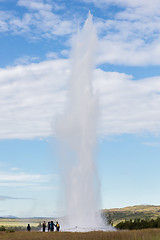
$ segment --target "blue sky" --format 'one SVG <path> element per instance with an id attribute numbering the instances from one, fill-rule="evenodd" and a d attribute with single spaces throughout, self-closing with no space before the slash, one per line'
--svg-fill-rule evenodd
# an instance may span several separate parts
<path id="1" fill-rule="evenodd" d="M 64 214 L 63 191 L 59 166 L 59 157 L 57 151 L 57 142 L 55 136 L 55 117 L 63 111 L 66 100 L 67 83 L 70 77 L 71 68 L 69 59 L 72 42 L 72 38 L 76 33 L 78 28 L 82 27 L 90 10 L 93 15 L 93 20 L 97 33 L 99 41 L 96 58 L 96 66 L 93 72 L 93 90 L 99 94 L 100 109 L 97 130 L 97 167 L 101 184 L 101 208 L 107 208 L 122 207 L 130 205 L 143 204 L 160 204 L 159 173 L 160 163 L 159 159 L 160 153 L 160 53 L 160 16 L 159 12 L 160 0 L 149 1 L 127 0 L 56 0 L 0 0 L 0 216 L 13 215 L 22 217 L 35 216 L 56 216 Z"/>

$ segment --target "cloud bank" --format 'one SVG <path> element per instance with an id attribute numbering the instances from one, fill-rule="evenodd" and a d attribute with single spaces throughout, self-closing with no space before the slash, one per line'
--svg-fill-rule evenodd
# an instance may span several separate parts
<path id="1" fill-rule="evenodd" d="M 135 66 L 158 65 L 160 64 L 160 18 L 159 14 L 160 0 L 149 1 L 115 0 L 83 0 L 84 7 L 90 7 L 89 3 L 93 3 L 95 7 L 100 8 L 103 14 L 103 17 L 94 16 L 100 43 L 99 46 L 99 53 L 97 59 L 97 63 L 100 64 L 106 63 L 113 64 Z M 63 39 L 63 45 L 64 49 L 60 49 L 65 51 L 66 46 L 70 45 L 70 35 L 75 33 L 78 25 L 84 22 L 85 19 L 76 19 L 75 15 L 73 22 L 70 16 L 73 14 L 67 7 L 65 4 L 48 1 L 45 2 L 40 0 L 29 1 L 27 0 L 18 0 L 16 6 L 15 11 L 8 11 L 0 10 L 0 30 L 1 34 L 18 35 L 29 38 L 35 41 L 50 39 L 56 39 L 62 37 Z M 105 15 L 104 10 L 108 13 L 107 9 L 109 6 L 116 7 L 116 11 L 111 14 Z M 19 9 L 23 12 L 19 15 Z"/>
<path id="2" fill-rule="evenodd" d="M 104 17 L 102 18 L 97 18 L 96 24 L 99 35 L 100 43 L 100 50 L 98 60 L 99 63 L 121 64 L 129 66 L 137 66 L 156 65 L 160 65 L 160 17 L 159 12 L 160 2 L 159 0 L 149 1 L 115 0 L 84 0 L 84 2 L 89 3 L 94 3 L 98 7 L 102 9 Z M 109 6 L 116 6 L 116 11 L 110 15 L 109 14 L 105 16 L 104 11 L 106 7 L 106 13 Z"/>
<path id="3" fill-rule="evenodd" d="M 17 11 L 0 11 L 0 33 L 6 33 L 4 32 L 10 33 L 14 35 L 20 35 L 27 36 L 33 39 L 48 38 L 52 38 L 56 36 L 62 36 L 70 34 L 74 31 L 74 24 L 69 20 L 61 16 L 57 11 L 62 8 L 55 5 L 57 4 L 44 3 L 44 1 L 39 1 L 35 0 L 31 1 L 25 0 L 18 0 L 16 5 Z M 18 7 L 23 9 L 21 17 L 18 13 Z"/>
<path id="4" fill-rule="evenodd" d="M 0 139 L 6 139 L 17 138 L 21 139 L 28 138 L 28 139 L 52 136 L 54 133 L 54 124 L 56 117 L 63 112 L 64 106 L 66 99 L 67 86 L 70 75 L 71 68 L 69 60 L 60 60 L 45 61 L 40 63 L 23 66 L 10 67 L 5 69 L 0 69 L 0 116 Z M 100 115 L 98 129 L 98 134 L 104 136 L 113 134 L 132 133 L 137 133 L 145 131 L 153 133 L 160 133 L 160 76 L 137 80 L 133 80 L 133 77 L 122 73 L 114 72 L 106 72 L 99 69 L 94 69 L 93 80 L 94 91 L 99 93 Z"/>
<path id="5" fill-rule="evenodd" d="M 54 121 L 55 116 L 61 112 L 63 107 L 63 103 L 65 98 L 65 81 L 68 75 L 69 71 L 68 66 L 68 62 L 64 60 L 60 61 L 59 60 L 55 61 L 51 61 L 43 62 L 39 64 L 32 64 L 25 66 L 20 66 L 12 67 L 5 69 L 0 69 L 0 86 L 1 84 L 0 93 L 0 117 L 0 139 L 6 139 L 9 135 L 11 139 L 12 138 L 23 138 L 46 137 L 51 135 L 52 131 L 52 121 Z"/>
<path id="6" fill-rule="evenodd" d="M 54 125 L 56 116 L 63 112 L 66 96 L 68 80 L 70 77 L 71 66 L 69 60 L 59 59 L 59 57 L 68 53 L 65 44 L 69 44 L 70 34 L 74 32 L 77 19 L 72 23 L 69 17 L 69 9 L 66 9 L 66 5 L 57 2 L 37 0 L 30 1 L 26 0 L 17 0 L 14 11 L 5 11 L 1 9 L 0 16 L 0 33 L 20 35 L 25 38 L 29 36 L 33 41 L 39 41 L 39 36 L 42 40 L 52 38 L 63 37 L 63 50 L 61 46 L 56 52 L 52 51 L 45 53 L 45 57 L 49 60 L 38 63 L 30 64 L 29 62 L 38 61 L 42 60 L 38 56 L 33 58 L 29 56 L 23 58 L 19 58 L 14 62 L 17 66 L 0 69 L 0 139 L 25 138 L 31 139 L 52 136 L 54 133 Z M 99 37 L 99 49 L 96 60 L 98 64 L 108 64 L 131 66 L 160 65 L 160 18 L 159 14 L 160 0 L 154 0 L 154 5 L 152 1 L 124 0 L 83 0 L 84 6 L 89 6 L 90 2 L 102 10 L 103 16 L 95 17 L 95 23 Z M 96 68 L 93 75 L 93 79 L 94 91 L 99 93 L 100 114 L 99 123 L 97 131 L 99 135 L 106 136 L 111 134 L 132 133 L 137 133 L 145 131 L 153 133 L 159 133 L 160 129 L 159 91 L 160 92 L 159 76 L 145 79 L 133 80 L 133 76 L 116 72 L 106 72 Z M 111 6 L 117 6 L 116 11 L 106 17 L 103 10 Z M 52 61 L 49 59 L 56 59 Z"/>

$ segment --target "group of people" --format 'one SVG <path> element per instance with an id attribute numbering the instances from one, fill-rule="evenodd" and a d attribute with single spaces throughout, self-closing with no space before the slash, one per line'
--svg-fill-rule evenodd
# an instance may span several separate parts
<path id="1" fill-rule="evenodd" d="M 55 230 L 59 232 L 60 226 L 58 222 L 57 221 L 55 225 L 53 222 L 53 221 L 49 222 L 48 223 L 48 233 L 49 231 L 53 232 L 54 231 L 54 227 L 57 229 Z M 46 229 L 46 222 L 44 221 L 42 225 L 43 231 L 44 233 Z M 30 223 L 29 225 L 28 223 L 27 230 L 27 231 L 31 231 Z"/>
<path id="2" fill-rule="evenodd" d="M 49 222 L 48 223 L 48 233 L 49 231 L 53 232 L 54 231 L 54 227 L 56 227 L 56 231 L 58 231 L 59 233 L 60 226 L 58 222 L 57 221 L 55 225 L 53 222 L 53 221 Z M 43 232 L 45 232 L 46 226 L 46 224 L 44 220 L 42 227 L 43 227 Z"/>

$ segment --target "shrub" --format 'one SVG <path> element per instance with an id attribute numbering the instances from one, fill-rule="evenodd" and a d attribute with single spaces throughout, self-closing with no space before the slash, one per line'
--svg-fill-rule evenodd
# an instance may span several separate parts
<path id="1" fill-rule="evenodd" d="M 122 229 L 131 230 L 143 229 L 150 228 L 160 228 L 160 218 L 158 218 L 156 219 L 147 220 L 141 219 L 143 220 L 138 219 L 130 220 L 126 220 L 119 223 L 115 226 L 116 228 L 122 230 Z"/>
<path id="2" fill-rule="evenodd" d="M 7 232 L 11 233 L 16 231 L 13 229 L 9 229 L 8 228 Z"/>
<path id="3" fill-rule="evenodd" d="M 0 231 L 6 231 L 6 229 L 3 225 L 1 226 L 0 227 Z"/>

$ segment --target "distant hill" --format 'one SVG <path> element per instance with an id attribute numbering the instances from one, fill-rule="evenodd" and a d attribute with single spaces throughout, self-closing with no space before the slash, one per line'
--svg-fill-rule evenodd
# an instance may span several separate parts
<path id="1" fill-rule="evenodd" d="M 135 219 L 149 219 L 147 220 L 158 218 L 156 217 L 160 217 L 160 206 L 148 205 L 139 205 L 135 206 L 132 206 L 121 208 L 108 209 L 104 209 L 102 212 L 103 215 L 107 216 L 108 220 L 114 224 L 112 225 L 115 225 L 122 221 L 126 220 Z"/>
<path id="2" fill-rule="evenodd" d="M 18 219 L 18 217 L 10 215 L 6 215 L 8 216 L 0 216 L 0 219 Z"/>
<path id="3" fill-rule="evenodd" d="M 150 205 L 137 205 L 135 206 L 127 206 L 129 207 L 120 208 L 106 209 L 102 210 L 102 214 L 108 218 L 109 222 L 112 222 L 114 226 L 118 224 L 119 222 L 132 219 L 132 220 L 137 219 L 144 219 L 146 220 L 155 219 L 158 217 L 160 217 L 160 206 Z M 42 219 L 48 221 L 49 218 L 35 217 L 33 218 L 23 218 L 23 222 L 24 221 L 29 219 L 33 221 L 36 220 L 36 222 L 40 221 L 40 223 Z M 18 221 L 20 221 L 22 218 L 19 218 L 15 216 L 0 216 L 0 219 L 14 219 Z M 53 216 L 52 218 L 49 219 L 53 219 Z"/>

